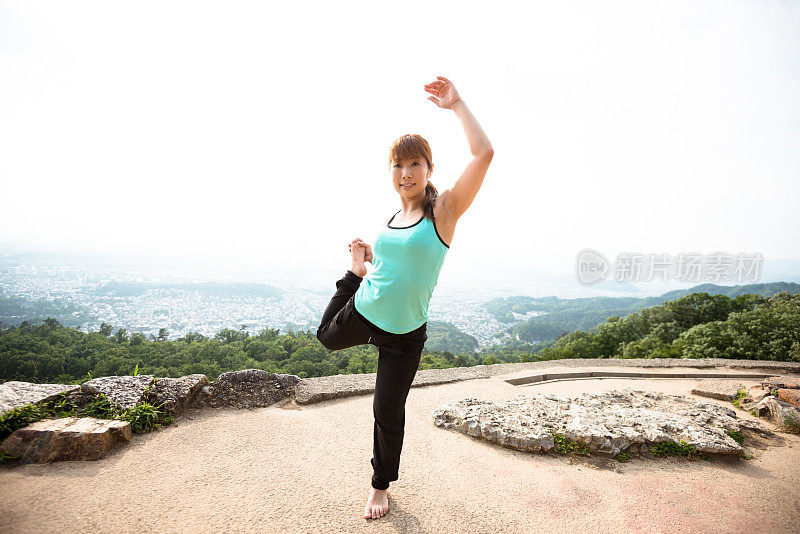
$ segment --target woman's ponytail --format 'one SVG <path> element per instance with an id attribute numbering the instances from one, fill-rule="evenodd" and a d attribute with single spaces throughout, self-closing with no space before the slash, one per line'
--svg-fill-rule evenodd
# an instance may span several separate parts
<path id="1" fill-rule="evenodd" d="M 435 186 L 429 181 L 428 182 L 425 189 L 425 197 L 422 204 L 424 215 L 428 217 L 432 220 L 434 219 L 433 210 L 434 202 L 438 196 L 438 192 Z"/>

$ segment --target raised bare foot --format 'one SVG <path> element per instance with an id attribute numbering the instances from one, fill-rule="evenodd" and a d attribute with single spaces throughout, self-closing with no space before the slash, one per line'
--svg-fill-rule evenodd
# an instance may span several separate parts
<path id="1" fill-rule="evenodd" d="M 372 247 L 367 243 L 359 238 L 355 238 L 348 246 L 351 253 L 352 251 L 352 244 L 356 242 L 360 242 L 364 245 L 365 249 L 365 262 L 373 263 L 374 258 L 373 256 Z"/>
<path id="2" fill-rule="evenodd" d="M 381 517 L 387 513 L 389 508 L 388 499 L 388 490 L 382 490 L 371 487 L 370 494 L 364 510 L 364 518 L 377 518 Z"/>
<path id="3" fill-rule="evenodd" d="M 365 246 L 359 242 L 353 242 L 351 244 L 352 266 L 350 270 L 356 275 L 363 278 L 367 273 L 367 269 L 365 265 Z"/>

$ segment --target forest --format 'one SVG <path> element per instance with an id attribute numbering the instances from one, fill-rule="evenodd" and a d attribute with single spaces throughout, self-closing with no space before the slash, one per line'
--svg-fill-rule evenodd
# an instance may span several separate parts
<path id="1" fill-rule="evenodd" d="M 644 297 L 600 297 L 572 298 L 516 296 L 489 300 L 484 306 L 499 322 L 513 325 L 493 336 L 501 342 L 508 338 L 535 344 L 552 342 L 565 334 L 577 331 L 586 331 L 614 316 L 624 317 L 641 309 L 662 304 L 693 293 L 706 293 L 710 295 L 724 295 L 731 298 L 747 294 L 754 294 L 770 297 L 780 292 L 800 293 L 800 284 L 789 282 L 770 282 L 765 283 L 730 286 L 711 284 L 702 284 L 689 289 L 674 290 L 658 296 Z M 514 314 L 526 314 L 533 312 L 538 315 L 520 321 Z"/>
<path id="2" fill-rule="evenodd" d="M 15 327 L 0 329 L 0 382 L 15 380 L 42 383 L 79 384 L 94 377 L 139 374 L 173 378 L 200 372 L 213 381 L 223 372 L 252 368 L 278 373 L 295 374 L 302 378 L 355 373 L 376 373 L 379 350 L 373 345 L 363 345 L 333 352 L 322 346 L 311 331 L 281 333 L 268 328 L 252 335 L 246 328 L 222 330 L 210 338 L 194 332 L 171 342 L 165 329 L 157 336 L 149 337 L 104 323 L 97 332 L 87 333 L 61 325 L 57 320 L 49 318 L 38 324 L 26 321 Z M 770 297 L 754 294 L 742 294 L 735 297 L 698 292 L 633 312 L 624 317 L 612 316 L 590 329 L 563 334 L 555 340 L 534 345 L 516 340 L 490 346 L 476 353 L 471 342 L 465 339 L 465 351 L 459 354 L 428 349 L 437 345 L 436 332 L 449 336 L 453 334 L 446 328 L 432 329 L 420 363 L 420 369 L 459 367 L 569 358 L 720 358 L 789 361 L 800 361 L 800 294 L 778 293 Z"/>

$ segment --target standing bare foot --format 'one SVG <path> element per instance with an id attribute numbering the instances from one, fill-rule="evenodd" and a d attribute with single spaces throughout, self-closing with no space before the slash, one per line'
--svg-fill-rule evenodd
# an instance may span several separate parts
<path id="1" fill-rule="evenodd" d="M 389 508 L 388 499 L 388 490 L 382 490 L 371 487 L 370 494 L 364 510 L 364 518 L 377 518 L 381 517 L 387 513 Z"/>
<path id="2" fill-rule="evenodd" d="M 363 278 L 367 273 L 367 269 L 365 265 L 365 248 L 363 244 L 356 242 L 351 245 L 352 264 L 351 271 L 358 276 Z"/>

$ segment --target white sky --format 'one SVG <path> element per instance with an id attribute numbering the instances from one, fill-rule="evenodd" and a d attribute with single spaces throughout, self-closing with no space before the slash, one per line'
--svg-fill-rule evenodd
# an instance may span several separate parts
<path id="1" fill-rule="evenodd" d="M 476 200 L 458 224 L 445 270 L 500 265 L 571 272 L 578 251 L 590 247 L 611 258 L 619 252 L 662 253 L 761 252 L 765 258 L 800 258 L 800 3 L 783 1 L 553 2 L 164 2 L 0 1 L 0 241 L 59 250 L 142 254 L 298 266 L 347 267 L 347 243 L 356 236 L 372 241 L 377 228 L 400 207 L 386 160 L 391 141 L 404 133 L 420 133 L 432 144 L 435 168 L 431 181 L 442 191 L 456 181 L 471 157 L 463 128 L 453 112 L 435 107 L 422 87 L 440 74 L 451 79 L 489 137 L 497 153 Z"/>

